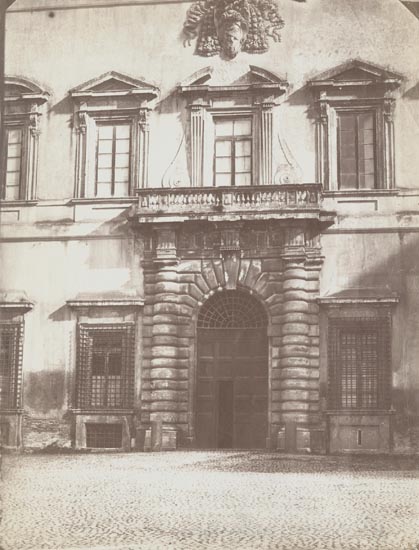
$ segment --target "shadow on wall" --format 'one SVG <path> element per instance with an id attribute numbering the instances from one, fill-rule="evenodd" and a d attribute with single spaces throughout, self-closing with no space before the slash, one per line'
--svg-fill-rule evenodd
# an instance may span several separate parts
<path id="1" fill-rule="evenodd" d="M 374 268 L 364 272 L 352 279 L 351 283 L 352 289 L 368 289 L 379 293 L 380 289 L 396 292 L 399 297 L 399 301 L 394 310 L 393 321 L 393 381 L 392 404 L 396 412 L 395 416 L 396 446 L 400 449 L 419 449 L 419 287 L 419 234 L 406 235 L 402 232 L 398 233 L 399 242 L 398 253 L 378 258 Z"/>
<path id="2" fill-rule="evenodd" d="M 35 372 L 30 372 L 25 375 L 24 384 L 25 406 L 43 414 L 46 414 L 53 410 L 60 410 L 64 407 L 65 391 L 65 374 L 64 370 L 57 370 Z"/>

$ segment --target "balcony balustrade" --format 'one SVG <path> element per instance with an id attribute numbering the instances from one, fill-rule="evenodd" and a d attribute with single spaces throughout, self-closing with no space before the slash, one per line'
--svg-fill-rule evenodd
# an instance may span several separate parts
<path id="1" fill-rule="evenodd" d="M 134 216 L 139 223 L 155 222 L 181 221 L 189 219 L 207 219 L 212 221 L 234 219 L 259 219 L 300 217 L 319 218 L 322 200 L 322 189 L 320 184 L 289 184 L 283 185 L 240 187 L 196 187 L 161 189 L 142 189 L 137 191 L 138 203 L 135 207 Z"/>

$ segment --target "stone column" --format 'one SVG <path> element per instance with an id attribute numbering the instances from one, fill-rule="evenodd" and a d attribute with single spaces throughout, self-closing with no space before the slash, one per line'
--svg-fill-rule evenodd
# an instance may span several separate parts
<path id="1" fill-rule="evenodd" d="M 202 187 L 203 169 L 204 125 L 204 111 L 202 105 L 193 105 L 190 107 L 191 111 L 191 179 L 192 186 L 198 187 Z"/>
<path id="2" fill-rule="evenodd" d="M 262 185 L 267 185 L 272 184 L 272 147 L 273 125 L 273 115 L 272 111 L 273 105 L 272 103 L 263 103 L 261 107 L 261 117 L 260 140 L 260 166 L 259 183 Z"/>

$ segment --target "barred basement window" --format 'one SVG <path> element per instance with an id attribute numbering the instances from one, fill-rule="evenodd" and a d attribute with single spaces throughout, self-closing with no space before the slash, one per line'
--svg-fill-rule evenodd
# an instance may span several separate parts
<path id="1" fill-rule="evenodd" d="M 242 291 L 225 291 L 214 294 L 203 306 L 200 311 L 198 319 L 198 328 L 254 328 L 265 327 L 267 324 L 267 317 L 263 306 L 253 297 Z"/>
<path id="2" fill-rule="evenodd" d="M 134 325 L 87 325 L 80 325 L 79 336 L 79 347 L 77 381 L 77 398 L 79 409 L 120 409 L 133 407 L 134 391 L 134 344 L 135 340 Z"/>
<path id="3" fill-rule="evenodd" d="M 330 319 L 328 335 L 329 409 L 388 409 L 390 405 L 390 318 L 369 319 L 361 318 Z"/>
<path id="4" fill-rule="evenodd" d="M 122 424 L 116 424 L 92 423 L 86 423 L 86 447 L 95 448 L 122 448 Z"/>
<path id="5" fill-rule="evenodd" d="M 22 356 L 23 354 L 23 323 L 8 323 L 6 324 L 0 324 L 0 410 L 15 409 L 21 407 Z"/>

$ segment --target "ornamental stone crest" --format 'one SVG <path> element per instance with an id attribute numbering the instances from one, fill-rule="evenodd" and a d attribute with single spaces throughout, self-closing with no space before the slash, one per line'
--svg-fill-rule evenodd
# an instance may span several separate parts
<path id="1" fill-rule="evenodd" d="M 190 45 L 192 39 L 197 38 L 195 51 L 200 56 L 213 56 L 220 53 L 225 59 L 233 59 L 241 51 L 249 53 L 265 53 L 268 49 L 268 36 L 275 41 L 280 41 L 280 31 L 284 23 L 278 12 L 278 7 L 275 0 L 202 0 L 195 3 L 189 8 L 184 25 L 183 31 L 186 38 L 185 42 Z"/>

